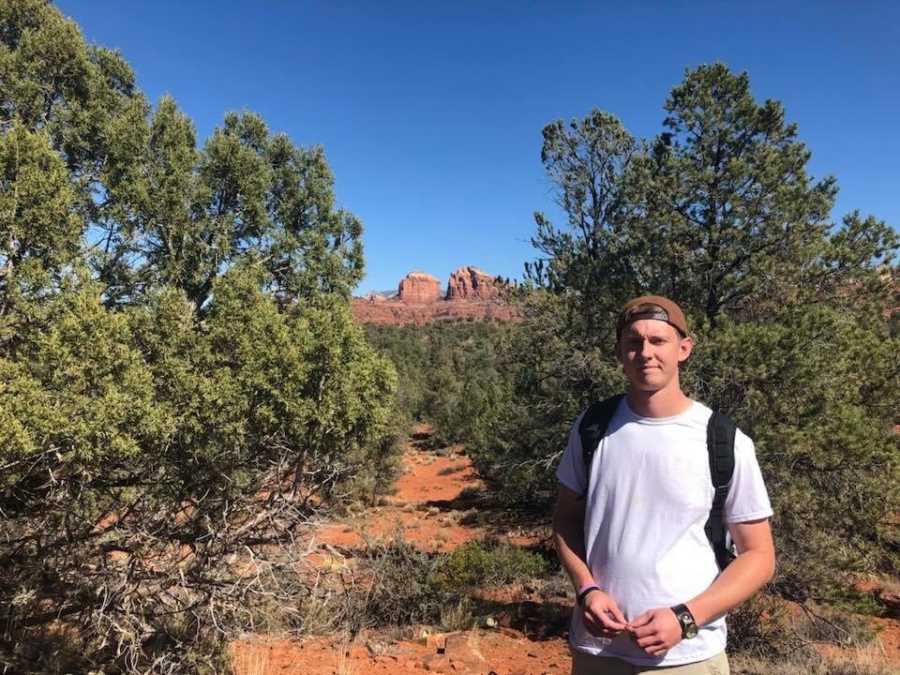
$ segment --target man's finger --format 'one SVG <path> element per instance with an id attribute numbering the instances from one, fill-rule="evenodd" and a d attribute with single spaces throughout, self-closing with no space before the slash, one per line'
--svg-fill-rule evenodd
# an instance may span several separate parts
<path id="1" fill-rule="evenodd" d="M 652 620 L 652 616 L 649 612 L 645 612 L 637 617 L 631 622 L 631 626 L 633 629 L 648 624 Z"/>
<path id="2" fill-rule="evenodd" d="M 661 637 L 655 634 L 636 640 L 637 644 L 642 648 L 646 650 L 650 647 L 663 644 L 663 641 Z"/>
<path id="3" fill-rule="evenodd" d="M 611 606 L 609 611 L 611 612 L 615 620 L 621 624 L 625 628 L 628 623 L 624 615 L 618 607 L 618 606 L 613 603 Z"/>
<path id="4" fill-rule="evenodd" d="M 594 619 L 592 615 L 586 612 L 583 618 L 583 622 L 587 631 L 594 637 L 614 638 L 622 632 L 621 630 L 613 630 L 606 627 Z"/>
<path id="5" fill-rule="evenodd" d="M 621 631 L 625 629 L 625 622 L 620 622 L 616 620 L 608 613 L 604 612 L 599 615 L 599 620 L 603 626 L 609 629 L 617 631 Z"/>
<path id="6" fill-rule="evenodd" d="M 647 636 L 656 633 L 656 628 L 652 625 L 647 624 L 641 626 L 637 628 L 634 628 L 634 624 L 632 624 L 632 631 L 633 635 L 638 638 Z"/>

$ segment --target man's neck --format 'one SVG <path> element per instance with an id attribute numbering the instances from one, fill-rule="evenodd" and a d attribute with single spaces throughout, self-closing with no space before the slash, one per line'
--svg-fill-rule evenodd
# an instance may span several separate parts
<path id="1" fill-rule="evenodd" d="M 628 389 L 627 397 L 628 403 L 633 412 L 643 417 L 671 417 L 683 413 L 692 405 L 692 401 L 681 391 L 680 387 L 670 388 L 654 391 L 647 391 L 637 390 L 632 387 Z"/>

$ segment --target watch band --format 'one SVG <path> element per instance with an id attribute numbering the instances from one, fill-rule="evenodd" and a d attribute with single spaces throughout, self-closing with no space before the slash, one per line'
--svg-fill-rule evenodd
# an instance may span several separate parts
<path id="1" fill-rule="evenodd" d="M 683 639 L 689 639 L 697 635 L 698 629 L 695 618 L 688 607 L 684 603 L 671 607 L 671 609 L 675 614 L 681 628 L 682 636 Z"/>

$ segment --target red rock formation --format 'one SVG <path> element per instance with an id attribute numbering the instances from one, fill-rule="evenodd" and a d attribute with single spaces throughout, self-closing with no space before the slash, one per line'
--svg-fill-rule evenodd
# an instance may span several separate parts
<path id="1" fill-rule="evenodd" d="M 394 300 L 379 302 L 372 302 L 367 299 L 354 298 L 350 308 L 357 322 L 393 325 L 416 324 L 420 325 L 434 321 L 451 320 L 481 320 L 514 321 L 520 320 L 521 316 L 516 306 L 497 301 L 466 300 L 448 301 L 441 300 L 428 304 L 408 304 Z"/>
<path id="2" fill-rule="evenodd" d="M 436 301 L 441 297 L 440 282 L 437 278 L 422 272 L 410 272 L 405 278 L 400 281 L 398 294 L 401 301 L 410 304 L 428 304 Z"/>
<path id="3" fill-rule="evenodd" d="M 351 307 L 355 320 L 364 323 L 389 324 L 420 324 L 442 320 L 482 320 L 515 321 L 520 319 L 518 308 L 504 301 L 498 286 L 490 275 L 476 268 L 468 266 L 460 268 L 450 276 L 446 299 L 441 297 L 439 279 L 422 272 L 411 272 L 399 283 L 399 295 L 389 298 L 377 293 L 372 293 L 363 298 L 354 298 Z"/>
<path id="4" fill-rule="evenodd" d="M 447 300 L 473 299 L 486 300 L 493 299 L 499 296 L 499 290 L 492 276 L 472 266 L 465 266 L 458 269 L 451 274 L 448 284 L 446 296 Z"/>

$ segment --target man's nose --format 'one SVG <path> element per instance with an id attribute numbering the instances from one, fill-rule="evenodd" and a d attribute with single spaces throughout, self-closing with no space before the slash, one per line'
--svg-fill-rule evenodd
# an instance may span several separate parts
<path id="1" fill-rule="evenodd" d="M 652 346 L 649 340 L 642 340 L 640 352 L 641 356 L 645 358 L 650 356 L 652 351 Z"/>

